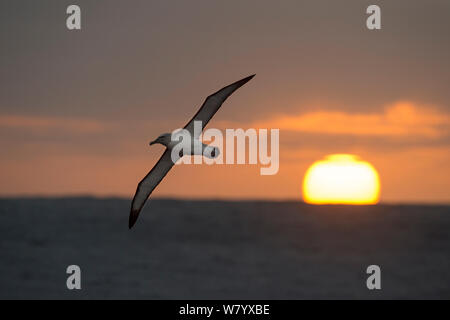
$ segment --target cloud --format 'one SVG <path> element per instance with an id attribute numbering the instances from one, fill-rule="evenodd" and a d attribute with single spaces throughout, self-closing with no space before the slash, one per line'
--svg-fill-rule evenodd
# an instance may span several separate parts
<path id="1" fill-rule="evenodd" d="M 382 113 L 362 113 L 358 114 L 336 111 L 321 111 L 305 113 L 297 116 L 280 116 L 269 121 L 265 121 L 255 124 L 256 127 L 263 128 L 278 128 L 282 130 L 286 130 L 319 134 L 348 135 L 371 136 L 406 137 L 412 137 L 437 138 L 445 136 L 449 134 L 450 121 L 450 114 L 439 111 L 430 107 L 420 106 L 410 102 L 398 102 L 386 107 Z"/>
<path id="2" fill-rule="evenodd" d="M 74 119 L 59 117 L 28 116 L 5 115 L 0 115 L 0 129 L 18 129 L 36 132 L 45 132 L 54 131 L 70 133 L 96 133 L 104 131 L 108 126 L 108 125 L 99 121 L 88 119 Z"/>

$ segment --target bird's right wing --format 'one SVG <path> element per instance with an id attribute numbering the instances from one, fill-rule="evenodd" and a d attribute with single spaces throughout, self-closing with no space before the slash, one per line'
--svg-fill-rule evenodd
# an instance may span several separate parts
<path id="1" fill-rule="evenodd" d="M 252 75 L 245 78 L 235 82 L 221 89 L 215 93 L 207 97 L 203 104 L 198 111 L 194 116 L 188 123 L 184 128 L 194 137 L 194 123 L 196 121 L 201 121 L 201 131 L 197 133 L 200 135 L 203 130 L 211 119 L 219 109 L 225 100 L 235 91 L 253 78 L 256 75 Z M 197 136 L 194 138 L 199 138 Z"/>
<path id="2" fill-rule="evenodd" d="M 135 223 L 146 201 L 152 192 L 170 170 L 174 164 L 171 158 L 171 151 L 167 149 L 156 164 L 151 170 L 139 183 L 134 197 L 131 205 L 131 209 L 129 219 L 129 226 L 130 230 Z"/>

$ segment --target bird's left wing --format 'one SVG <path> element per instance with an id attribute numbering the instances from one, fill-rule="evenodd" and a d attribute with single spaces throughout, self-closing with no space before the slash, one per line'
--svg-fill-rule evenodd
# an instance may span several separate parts
<path id="1" fill-rule="evenodd" d="M 170 170 L 174 164 L 171 158 L 171 151 L 167 149 L 156 164 L 151 170 L 139 183 L 134 197 L 131 205 L 131 209 L 129 219 L 129 226 L 130 230 L 135 223 L 146 201 L 152 192 Z"/>
<path id="2" fill-rule="evenodd" d="M 215 93 L 207 97 L 203 104 L 198 111 L 194 116 L 188 123 L 184 128 L 184 129 L 188 130 L 192 137 L 194 135 L 194 121 L 201 121 L 202 125 L 201 130 L 205 128 L 207 124 L 214 115 L 218 110 L 226 99 L 235 91 L 253 78 L 256 75 L 252 75 L 247 77 L 233 83 L 221 89 Z M 198 135 L 202 133 L 199 131 Z"/>

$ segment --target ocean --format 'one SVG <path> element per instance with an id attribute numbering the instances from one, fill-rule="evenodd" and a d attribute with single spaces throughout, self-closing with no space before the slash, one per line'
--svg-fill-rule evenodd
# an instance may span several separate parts
<path id="1" fill-rule="evenodd" d="M 100 199 L 87 198 L 66 198 L 0 199 L 0 299 L 304 299 L 450 299 L 450 206 L 423 205 L 327 206 L 313 206 L 298 202 L 240 201 L 197 201 L 162 199 L 153 199 L 147 204 L 133 229 L 128 230 L 129 199 Z M 81 268 L 81 290 L 68 290 L 66 268 L 75 264 Z M 380 266 L 381 289 L 369 290 L 366 285 L 367 269 L 371 265 Z"/>

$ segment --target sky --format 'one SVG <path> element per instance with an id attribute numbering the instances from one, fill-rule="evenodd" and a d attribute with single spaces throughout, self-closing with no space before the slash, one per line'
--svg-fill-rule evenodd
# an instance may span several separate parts
<path id="1" fill-rule="evenodd" d="M 230 1 L 113 1 L 8 0 L 0 2 L 0 196 L 48 196 L 83 195 L 133 197 L 138 181 L 148 172 L 164 150 L 163 146 L 148 145 L 157 135 L 182 127 L 194 114 L 208 95 L 228 84 L 251 74 L 257 75 L 228 99 L 210 123 L 207 128 L 280 128 L 280 168 L 277 175 L 260 176 L 260 165 L 214 165 L 176 166 L 152 194 L 158 197 L 241 199 L 301 199 L 303 175 L 313 162 L 333 153 L 352 153 L 371 163 L 381 176 L 381 202 L 450 203 L 450 41 L 450 1 L 331 1 Z M 70 31 L 66 28 L 66 6 L 77 3 L 81 8 L 82 30 Z M 366 9 L 372 3 L 381 7 L 381 30 L 367 30 L 366 25 Z"/>

